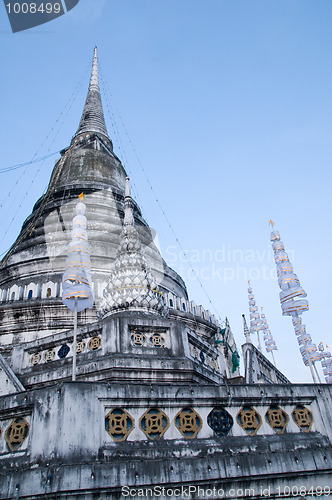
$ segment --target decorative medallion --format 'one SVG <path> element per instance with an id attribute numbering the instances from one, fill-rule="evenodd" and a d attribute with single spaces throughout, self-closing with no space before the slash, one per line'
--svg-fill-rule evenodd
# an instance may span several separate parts
<path id="1" fill-rule="evenodd" d="M 191 439 L 195 437 L 198 433 L 202 427 L 202 419 L 194 409 L 190 407 L 186 407 L 179 411 L 174 420 L 175 424 L 177 428 L 186 439 Z"/>
<path id="2" fill-rule="evenodd" d="M 234 422 L 232 417 L 222 406 L 217 406 L 210 412 L 207 418 L 207 422 L 211 429 L 220 437 L 227 436 L 232 427 Z"/>
<path id="3" fill-rule="evenodd" d="M 237 415 L 237 421 L 241 428 L 249 435 L 255 435 L 262 423 L 261 417 L 257 411 L 251 406 L 243 406 Z"/>
<path id="4" fill-rule="evenodd" d="M 101 344 L 101 338 L 99 336 L 95 336 L 91 338 L 88 343 L 88 348 L 92 351 L 93 351 L 99 348 Z"/>
<path id="5" fill-rule="evenodd" d="M 61 346 L 57 354 L 60 359 L 64 359 L 68 354 L 70 351 L 70 347 L 66 344 L 65 344 Z"/>
<path id="6" fill-rule="evenodd" d="M 302 405 L 297 405 L 295 409 L 294 409 L 292 413 L 292 417 L 294 421 L 299 428 L 305 432 L 309 432 L 311 429 L 313 422 L 313 417 L 311 412 L 309 409 Z"/>
<path id="7" fill-rule="evenodd" d="M 155 347 L 163 347 L 165 343 L 165 339 L 164 338 L 161 334 L 157 333 L 154 333 L 150 338 L 150 343 Z"/>
<path id="8" fill-rule="evenodd" d="M 202 350 L 199 355 L 201 362 L 204 363 L 205 361 L 205 356 Z"/>
<path id="9" fill-rule="evenodd" d="M 283 434 L 289 421 L 289 417 L 287 413 L 278 406 L 276 405 L 271 405 L 268 409 L 265 415 L 265 419 L 275 432 L 279 434 Z"/>
<path id="10" fill-rule="evenodd" d="M 147 437 L 152 440 L 157 440 L 161 438 L 169 427 L 169 419 L 163 411 L 158 408 L 151 408 L 144 413 L 140 419 L 139 424 L 140 429 L 144 432 Z"/>
<path id="11" fill-rule="evenodd" d="M 131 339 L 132 345 L 138 346 L 142 346 L 145 344 L 146 340 L 146 338 L 144 334 L 139 332 L 133 332 L 131 336 Z"/>
<path id="12" fill-rule="evenodd" d="M 34 365 L 38 364 L 40 362 L 41 358 L 41 354 L 39 353 L 35 353 L 31 356 L 30 361 L 32 365 Z"/>
<path id="13" fill-rule="evenodd" d="M 76 345 L 76 353 L 78 354 L 84 351 L 84 350 L 86 346 L 85 342 L 83 341 L 78 341 Z"/>
<path id="14" fill-rule="evenodd" d="M 29 425 L 24 417 L 16 417 L 12 422 L 6 430 L 5 435 L 5 439 L 10 450 L 10 451 L 14 451 L 18 450 L 27 437 L 29 433 Z"/>
<path id="15" fill-rule="evenodd" d="M 105 429 L 110 436 L 111 436 L 113 440 L 118 442 L 126 440 L 129 435 L 135 427 L 134 420 L 127 411 L 121 408 L 115 408 L 108 413 L 105 418 Z"/>
<path id="16" fill-rule="evenodd" d="M 52 361 L 54 359 L 55 355 L 55 350 L 53 349 L 49 349 L 49 350 L 45 352 L 44 357 L 45 361 L 48 362 Z"/>

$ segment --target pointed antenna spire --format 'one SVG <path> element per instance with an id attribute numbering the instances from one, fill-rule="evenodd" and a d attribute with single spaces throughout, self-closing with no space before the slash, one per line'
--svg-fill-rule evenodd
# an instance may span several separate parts
<path id="1" fill-rule="evenodd" d="M 133 202 L 130 191 L 129 177 L 126 177 L 125 182 L 125 194 L 124 207 L 125 211 L 124 222 L 124 226 L 134 226 L 133 206 Z"/>
<path id="2" fill-rule="evenodd" d="M 73 139 L 73 141 L 83 134 L 90 133 L 97 133 L 102 135 L 110 141 L 105 122 L 100 91 L 99 85 L 98 66 L 97 47 L 95 47 L 94 52 L 90 82 L 87 96 L 81 119 L 76 133 Z"/>

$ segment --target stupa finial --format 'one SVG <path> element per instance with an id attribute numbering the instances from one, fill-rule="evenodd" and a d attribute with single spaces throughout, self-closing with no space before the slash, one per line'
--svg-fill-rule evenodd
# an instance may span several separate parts
<path id="1" fill-rule="evenodd" d="M 98 64 L 97 47 L 95 47 L 94 52 L 89 87 L 87 96 L 79 126 L 75 135 L 73 141 L 79 136 L 86 133 L 92 133 L 94 132 L 102 135 L 110 141 L 105 122 L 100 91 L 99 84 L 99 75 Z"/>

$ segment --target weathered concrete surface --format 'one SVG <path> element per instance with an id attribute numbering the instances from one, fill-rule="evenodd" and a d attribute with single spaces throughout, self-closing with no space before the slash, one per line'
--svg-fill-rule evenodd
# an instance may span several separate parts
<path id="1" fill-rule="evenodd" d="M 244 498 L 250 495 L 231 495 L 230 488 L 255 491 L 253 498 L 261 498 L 260 488 L 270 488 L 270 498 L 279 497 L 278 493 L 288 486 L 292 487 L 331 486 L 332 476 L 332 422 L 331 407 L 332 387 L 327 385 L 246 385 L 242 386 L 180 385 L 170 384 L 158 385 L 85 383 L 75 382 L 27 392 L 0 398 L 0 426 L 5 427 L 13 416 L 23 415 L 30 424 L 30 433 L 20 449 L 10 453 L 4 442 L 4 431 L 0 441 L 1 447 L 0 499 L 13 498 L 17 486 L 20 498 L 121 498 L 121 488 L 128 486 L 138 489 L 143 487 L 166 486 L 174 489 L 182 485 L 209 488 L 218 487 L 225 489 L 225 498 Z M 124 408 L 134 420 L 134 428 L 125 441 L 115 442 L 105 430 L 105 416 L 113 408 Z M 169 417 L 169 428 L 159 440 L 149 440 L 140 427 L 140 418 L 148 408 L 159 408 Z M 193 407 L 202 419 L 202 427 L 194 439 L 184 439 L 175 425 L 175 418 L 180 409 Z M 207 423 L 207 415 L 216 406 L 223 406 L 233 417 L 235 423 L 227 436 L 218 437 Z M 237 421 L 237 414 L 243 405 L 252 405 L 262 418 L 262 424 L 255 435 L 247 435 Z M 290 417 L 285 433 L 280 435 L 271 428 L 263 416 L 271 403 L 279 405 Z M 297 404 L 305 405 L 312 412 L 313 422 L 310 432 L 302 432 L 290 415 Z M 192 489 L 190 498 L 205 498 L 195 493 Z"/>

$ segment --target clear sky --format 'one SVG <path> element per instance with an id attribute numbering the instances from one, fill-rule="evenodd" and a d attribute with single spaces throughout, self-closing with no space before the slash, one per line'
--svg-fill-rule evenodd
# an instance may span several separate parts
<path id="1" fill-rule="evenodd" d="M 221 318 L 228 316 L 238 347 L 244 342 L 241 313 L 248 315 L 247 282 L 250 277 L 258 307 L 263 306 L 270 328 L 279 348 L 276 357 L 277 366 L 294 382 L 311 382 L 309 369 L 303 365 L 290 318 L 281 316 L 274 262 L 269 239 L 269 219 L 273 218 L 290 255 L 294 269 L 308 295 L 310 310 L 302 316 L 315 344 L 324 341 L 332 349 L 329 309 L 331 274 L 331 222 L 332 50 L 332 4 L 329 0 L 94 0 L 82 0 L 71 12 L 43 26 L 15 34 L 11 33 L 4 5 L 0 6 L 0 41 L 2 46 L 1 97 L 2 169 L 55 152 L 68 145 L 78 125 L 87 90 L 93 47 L 97 44 L 102 75 L 103 104 L 109 133 L 113 140 L 116 153 L 123 159 L 134 186 L 134 194 L 148 222 L 157 230 L 164 257 L 185 279 L 191 299 L 215 312 L 199 283 L 195 279 L 161 211 L 160 205 Z M 55 156 L 40 163 L 0 175 L 1 184 L 0 215 L 2 237 L 1 254 L 12 244 L 24 220 L 47 185 L 55 160 Z M 159 205 L 146 180 L 145 173 L 159 201 Z M 140 159 L 143 171 L 132 149 L 133 145 Z"/>

